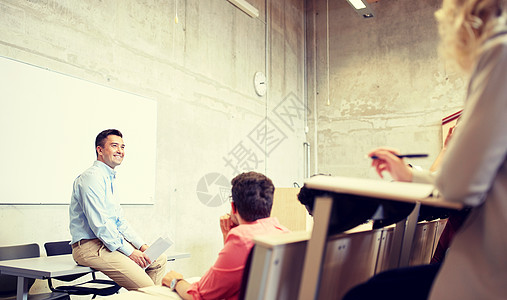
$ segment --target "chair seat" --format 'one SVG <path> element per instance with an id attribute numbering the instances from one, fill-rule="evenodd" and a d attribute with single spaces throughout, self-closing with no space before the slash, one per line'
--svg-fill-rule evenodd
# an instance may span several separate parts
<path id="1" fill-rule="evenodd" d="M 70 294 L 79 295 L 87 295 L 91 294 L 95 295 L 106 296 L 111 295 L 117 292 L 121 287 L 117 284 L 110 280 L 94 279 L 96 280 L 91 280 L 81 284 L 64 286 L 66 285 L 59 286 L 54 288 L 55 291 L 62 292 Z M 94 287 L 95 284 L 98 287 Z"/>

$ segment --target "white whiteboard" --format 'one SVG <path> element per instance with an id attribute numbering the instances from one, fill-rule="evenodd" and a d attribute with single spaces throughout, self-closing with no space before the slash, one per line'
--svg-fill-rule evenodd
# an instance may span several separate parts
<path id="1" fill-rule="evenodd" d="M 70 203 L 73 181 L 79 174 L 92 165 L 96 157 L 94 144 L 96 135 L 104 129 L 115 128 L 122 131 L 126 154 L 122 164 L 114 169 L 118 171 L 115 190 L 118 194 L 121 203 L 136 204 L 153 204 L 155 184 L 157 101 L 114 89 L 2 57 L 0 59 L 0 204 L 61 204 Z"/>

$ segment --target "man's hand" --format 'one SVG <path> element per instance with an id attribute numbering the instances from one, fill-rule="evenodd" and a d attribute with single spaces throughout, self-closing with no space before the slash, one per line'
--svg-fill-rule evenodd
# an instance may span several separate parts
<path id="1" fill-rule="evenodd" d="M 369 152 L 368 155 L 369 157 L 376 156 L 378 159 L 373 159 L 371 164 L 376 170 L 380 177 L 383 178 L 382 172 L 386 171 L 389 172 L 391 176 L 395 181 L 412 182 L 412 171 L 401 158 L 400 158 L 395 155 L 399 155 L 399 151 L 395 149 L 383 147 L 381 148 L 377 148 Z"/>
<path id="2" fill-rule="evenodd" d="M 191 294 L 187 294 L 191 284 L 184 280 L 182 274 L 178 273 L 174 271 L 170 271 L 170 272 L 166 274 L 162 280 L 162 285 L 164 285 L 170 287 L 172 279 L 180 279 L 175 287 L 176 292 L 182 299 L 187 300 L 192 300 L 193 296 Z"/>
<path id="3" fill-rule="evenodd" d="M 140 248 L 139 250 L 142 252 L 145 252 L 146 250 L 147 248 L 148 250 L 149 246 L 145 244 L 143 244 Z"/>
<path id="4" fill-rule="evenodd" d="M 232 228 L 237 226 L 237 225 L 232 218 L 230 214 L 227 214 L 220 217 L 220 226 L 223 236 L 224 243 L 227 235 Z"/>
<path id="5" fill-rule="evenodd" d="M 150 263 L 151 265 L 151 261 L 147 255 L 143 252 L 139 250 L 135 249 L 129 257 L 132 260 L 142 268 L 146 268 Z"/>
<path id="6" fill-rule="evenodd" d="M 174 279 L 183 279 L 183 275 L 172 270 L 166 274 L 163 278 L 162 281 L 162 285 L 164 285 L 170 287 L 171 281 Z"/>

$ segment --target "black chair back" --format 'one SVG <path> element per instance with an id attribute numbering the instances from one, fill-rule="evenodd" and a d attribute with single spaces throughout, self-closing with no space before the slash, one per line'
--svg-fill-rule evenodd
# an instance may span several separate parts
<path id="1" fill-rule="evenodd" d="M 59 241 L 57 242 L 48 242 L 44 244 L 44 247 L 48 256 L 61 255 L 68 254 L 72 254 L 72 248 L 70 244 L 70 241 Z"/>
<path id="2" fill-rule="evenodd" d="M 68 254 L 72 254 L 72 248 L 70 244 L 70 241 L 59 241 L 55 242 L 48 242 L 44 244 L 44 247 L 46 251 L 47 256 L 64 255 Z M 77 274 L 75 275 L 71 275 L 56 277 L 55 279 L 63 281 L 68 282 L 75 280 L 87 274 Z"/>

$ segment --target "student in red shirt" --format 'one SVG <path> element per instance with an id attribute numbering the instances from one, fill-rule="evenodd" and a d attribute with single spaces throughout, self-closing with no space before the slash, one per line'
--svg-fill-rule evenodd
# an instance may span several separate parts
<path id="1" fill-rule="evenodd" d="M 173 271 L 167 273 L 163 279 L 162 284 L 168 286 L 179 294 L 184 299 L 238 299 L 243 272 L 248 255 L 254 244 L 252 240 L 254 236 L 267 234 L 288 232 L 289 230 L 280 224 L 276 218 L 270 216 L 273 200 L 274 186 L 271 180 L 262 174 L 254 172 L 248 172 L 236 176 L 232 181 L 232 192 L 231 213 L 221 217 L 220 224 L 224 239 L 224 247 L 220 252 L 215 264 L 204 274 L 198 282 L 191 284 L 183 279 L 183 275 Z"/>

